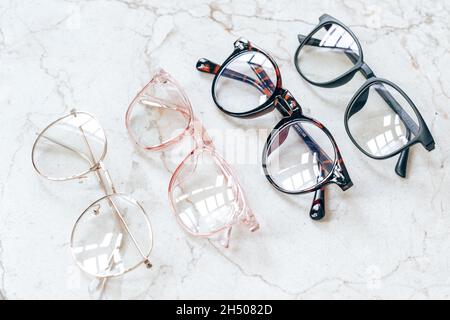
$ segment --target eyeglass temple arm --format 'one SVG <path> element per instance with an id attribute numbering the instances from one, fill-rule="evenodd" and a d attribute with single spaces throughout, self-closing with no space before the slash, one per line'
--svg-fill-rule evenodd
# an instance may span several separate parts
<path id="1" fill-rule="evenodd" d="M 257 89 L 263 94 L 267 95 L 267 89 L 264 84 L 250 77 L 230 69 L 227 68 L 223 70 L 221 75 L 227 78 L 240 81 L 248 84 L 253 86 Z M 205 58 L 202 58 L 197 61 L 196 67 L 198 71 L 210 74 L 217 74 L 221 66 L 221 65 L 215 63 Z"/>
<path id="2" fill-rule="evenodd" d="M 108 195 L 112 193 L 116 193 L 115 187 L 110 176 L 108 171 L 104 168 L 102 162 L 100 161 L 97 165 L 96 170 L 94 171 L 98 179 L 100 185 L 103 190 L 105 195 Z M 86 145 L 89 152 L 89 156 L 90 158 L 91 166 L 96 164 L 97 162 L 94 155 L 84 130 L 83 129 L 81 125 L 78 127 L 82 134 L 85 145 Z M 101 174 L 99 172 L 100 170 L 103 174 L 104 175 Z"/>
<path id="3" fill-rule="evenodd" d="M 333 169 L 334 163 L 320 146 L 306 131 L 301 124 L 295 124 L 294 128 L 298 135 L 306 144 L 312 152 L 318 154 L 318 160 L 321 165 L 319 168 L 321 174 L 318 178 L 325 176 L 325 170 L 330 171 Z M 315 192 L 309 214 L 312 219 L 317 221 L 322 219 L 326 216 L 325 203 L 325 185 Z M 337 154 L 338 164 L 333 173 L 335 176 L 333 180 L 337 184 L 345 191 L 353 186 L 351 179 L 338 151 Z M 277 108 L 284 116 L 288 115 L 287 110 L 289 110 L 290 106 L 298 106 L 298 103 L 288 90 L 286 90 L 283 99 L 277 103 L 287 104 L 285 107 Z M 262 72 L 256 72 L 258 76 L 264 77 L 264 79 L 270 79 L 262 69 Z M 287 133 L 284 139 L 287 139 Z"/>
<path id="4" fill-rule="evenodd" d="M 89 156 L 88 156 L 65 144 L 56 140 L 56 139 L 43 135 L 42 137 L 64 148 L 77 154 L 82 158 L 88 162 L 91 168 L 95 168 L 94 172 L 98 179 L 100 185 L 106 196 L 107 195 L 111 193 L 116 193 L 115 188 L 109 175 L 110 174 L 105 171 L 107 178 L 107 182 L 106 184 L 102 176 L 98 172 L 99 167 L 101 167 L 101 165 L 96 165 L 92 152 L 92 151 L 89 146 L 90 154 Z M 108 189 L 113 191 L 109 193 L 107 186 L 110 188 Z M 84 131 L 83 134 L 84 136 Z"/>
<path id="5" fill-rule="evenodd" d="M 320 147 L 311 136 L 310 137 L 301 125 L 299 124 L 293 126 L 298 135 L 298 136 L 302 138 L 310 150 L 318 156 L 319 167 L 320 173 L 317 179 L 326 177 L 326 172 L 332 171 L 334 163 Z M 314 196 L 309 214 L 312 219 L 317 221 L 322 219 L 326 216 L 325 201 L 325 186 L 320 187 L 322 188 L 316 190 Z M 347 190 L 353 186 L 351 179 L 338 151 L 337 157 L 339 162 L 333 172 L 334 176 L 333 181 L 340 186 L 343 191 Z M 285 133 L 283 137 L 280 137 L 283 133 L 279 133 L 281 142 L 275 147 L 279 147 L 286 138 L 288 133 Z M 271 147 L 268 151 L 268 155 L 276 149 Z"/>
<path id="6" fill-rule="evenodd" d="M 293 126 L 295 130 L 301 139 L 305 142 L 308 147 L 313 153 L 317 153 L 319 157 L 319 161 L 329 172 L 333 168 L 334 162 L 320 146 L 314 139 L 304 128 L 301 124 L 297 124 Z M 286 108 L 292 105 L 298 105 L 298 103 L 292 95 L 287 90 L 283 98 L 284 99 L 279 100 L 278 103 L 287 104 L 289 106 L 279 108 L 277 108 L 285 117 L 287 114 Z M 346 184 L 339 184 L 345 191 Z M 348 179 L 348 183 L 351 183 L 350 179 Z M 269 151 L 272 152 L 273 150 Z"/>
<path id="7" fill-rule="evenodd" d="M 379 88 L 374 88 L 377 92 L 390 107 L 395 112 L 396 112 L 405 124 L 407 128 L 407 136 L 409 139 L 411 131 L 417 136 L 419 129 L 416 123 L 387 90 L 383 90 Z M 405 178 L 406 176 L 407 165 L 409 154 L 409 148 L 407 148 L 402 151 L 396 164 L 395 171 L 400 177 Z M 311 38 L 306 45 L 315 46 L 319 46 L 331 49 L 339 49 L 344 50 L 348 58 L 355 64 L 357 63 L 359 56 L 348 48 L 326 46 L 320 45 L 320 39 Z M 353 105 L 348 116 L 349 118 L 361 110 L 367 102 L 368 97 L 368 93 L 361 95 Z M 367 64 L 363 64 L 360 71 L 366 79 L 369 79 L 376 76 Z M 434 141 L 425 147 L 428 151 L 434 149 Z M 302 35 L 298 35 L 299 42 L 302 43 L 307 36 Z"/>
<path id="8" fill-rule="evenodd" d="M 271 95 L 275 87 L 273 83 L 268 76 L 262 67 L 255 64 L 250 63 L 251 67 L 257 75 L 260 81 L 257 81 L 242 74 L 228 69 L 222 71 L 224 76 L 233 79 L 248 83 L 256 87 L 261 92 L 269 96 Z M 312 139 L 302 127 L 300 130 L 295 129 L 299 135 L 313 152 L 317 152 L 319 155 L 319 160 L 322 164 L 326 164 L 328 167 L 334 165 L 326 154 Z M 314 219 L 319 220 L 323 218 L 325 214 L 325 191 L 323 187 L 321 190 L 316 191 L 310 213 L 310 216 Z M 205 58 L 202 58 L 198 60 L 196 67 L 199 71 L 212 74 L 217 74 L 221 66 Z M 285 116 L 282 108 L 276 108 Z M 350 185 L 351 181 L 345 184 L 342 188 L 346 188 L 346 185 Z M 272 91 L 267 92 L 267 88 Z M 272 150 L 269 150 L 269 155 Z M 310 139 L 308 144 L 308 138 Z M 346 170 L 344 166 L 344 171 Z"/>
<path id="9" fill-rule="evenodd" d="M 419 129 L 416 123 L 389 92 L 385 90 L 381 90 L 380 88 L 376 88 L 376 90 L 385 101 L 391 108 L 395 112 L 399 115 L 402 120 L 406 125 L 414 134 L 418 134 Z M 315 46 L 319 46 L 323 48 L 338 49 L 346 50 L 346 54 L 353 64 L 355 64 L 358 62 L 359 56 L 355 53 L 349 48 L 325 46 L 320 45 L 320 40 L 312 38 L 308 41 L 307 45 Z M 367 64 L 363 64 L 360 71 L 367 80 L 376 76 Z M 360 103 L 357 107 L 352 108 L 351 112 L 349 116 L 351 116 L 361 110 L 364 106 L 368 98 L 367 94 L 366 96 L 362 95 Z M 302 35 L 298 35 L 299 41 L 302 42 L 306 37 Z"/>
<path id="10" fill-rule="evenodd" d="M 113 183 L 108 171 L 104 169 L 101 161 L 94 172 L 98 179 L 100 185 L 106 195 L 110 194 L 108 191 L 108 186 L 112 190 L 112 194 L 116 192 Z M 84 131 L 80 126 L 80 129 L 87 145 L 90 153 L 90 157 L 89 157 L 82 153 L 67 145 L 52 138 L 48 137 L 44 135 L 42 137 L 58 145 L 79 155 L 89 163 L 91 167 L 95 167 L 95 160 L 92 151 L 85 135 Z M 147 266 L 151 265 L 150 261 L 146 258 L 129 229 L 118 209 L 111 199 L 109 199 L 110 204 L 113 205 L 114 209 L 119 217 L 121 222 L 126 229 L 133 241 L 136 247 L 141 254 L 144 259 L 144 261 Z M 102 174 L 98 172 L 101 170 Z M 102 178 L 104 174 L 105 178 Z"/>
<path id="11" fill-rule="evenodd" d="M 261 66 L 251 63 L 250 62 L 251 67 L 260 79 L 260 81 L 257 81 L 247 76 L 229 69 L 225 69 L 223 72 L 223 75 L 230 78 L 251 84 L 261 89 L 260 91 L 266 94 L 268 87 L 270 90 L 274 90 L 275 86 Z M 212 74 L 216 74 L 220 68 L 222 66 L 204 58 L 198 60 L 196 67 L 199 71 Z M 306 144 L 311 148 L 315 148 L 311 151 L 318 151 L 319 154 L 324 154 L 327 161 L 331 161 L 324 151 L 315 143 Z M 297 131 L 303 139 L 310 137 L 304 130 L 301 132 Z M 284 116 L 283 111 L 279 109 L 279 110 Z"/>
<path id="12" fill-rule="evenodd" d="M 384 85 L 380 83 L 380 87 L 375 87 L 375 90 L 387 104 L 400 118 L 406 126 L 406 137 L 409 141 L 412 132 L 416 136 L 418 136 L 419 128 L 415 122 L 392 95 L 391 93 L 387 91 Z M 407 167 L 410 149 L 406 148 L 401 152 L 396 164 L 395 169 L 396 174 L 402 178 L 406 178 L 407 172 Z M 364 94 L 360 95 L 353 105 L 348 115 L 349 118 L 361 110 L 365 105 L 367 103 L 369 91 L 366 91 Z M 376 76 L 367 64 L 363 64 L 360 71 L 366 79 L 369 79 Z M 346 53 L 350 60 L 355 64 L 358 58 L 354 53 Z"/>
<path id="13" fill-rule="evenodd" d="M 406 126 L 406 137 L 409 142 L 412 133 L 416 136 L 418 135 L 419 129 L 415 122 L 411 118 L 405 111 L 398 103 L 392 95 L 387 91 L 380 88 L 375 88 L 376 91 L 390 107 L 400 118 Z M 406 176 L 407 166 L 409 154 L 409 148 L 406 148 L 401 152 L 397 162 L 395 169 L 396 174 L 403 178 L 407 177 Z M 365 91 L 365 93 L 361 94 L 355 101 L 352 105 L 350 112 L 349 110 L 348 118 L 349 118 L 361 110 L 367 102 L 369 91 Z"/>
<path id="14" fill-rule="evenodd" d="M 143 252 L 125 220 L 120 210 L 115 203 L 113 199 L 108 198 L 108 202 L 113 209 L 119 219 L 121 224 L 130 237 L 134 245 L 143 259 L 143 261 L 148 268 L 153 267 L 150 261 Z M 105 193 L 105 195 L 110 195 L 108 188 L 110 186 L 112 193 L 116 193 L 116 191 L 110 175 L 108 171 L 104 167 L 102 161 L 99 161 L 95 173 L 101 186 Z M 85 142 L 90 154 L 92 161 L 95 162 L 95 158 L 91 147 L 84 131 L 80 125 L 79 128 L 82 133 Z"/>
<path id="15" fill-rule="evenodd" d="M 122 214 L 120 209 L 117 206 L 114 200 L 108 197 L 108 202 L 112 209 L 119 219 L 120 224 L 122 225 L 127 233 L 130 237 L 134 245 L 143 259 L 143 261 L 148 268 L 152 267 L 150 260 L 146 256 L 140 247 L 135 237 L 131 231 Z M 98 178 L 100 184 L 106 195 L 109 195 L 108 190 L 108 185 L 111 189 L 112 193 L 116 193 L 111 177 L 108 171 L 103 167 L 103 163 L 100 162 L 98 168 L 95 173 Z"/>
<path id="16" fill-rule="evenodd" d="M 314 197 L 312 203 L 309 214 L 311 218 L 312 219 L 316 221 L 322 220 L 325 216 L 326 215 L 325 204 L 325 188 L 324 186 L 319 189 L 315 191 Z"/>
<path id="17" fill-rule="evenodd" d="M 324 173 L 325 169 L 330 172 L 333 169 L 334 163 L 326 153 L 314 139 L 314 138 L 310 136 L 300 123 L 293 126 L 298 135 L 305 143 L 312 152 L 318 155 L 318 160 L 321 165 L 319 167 L 321 174 L 318 178 L 325 175 Z M 312 219 L 317 221 L 322 219 L 326 216 L 325 203 L 325 185 L 315 192 L 309 215 Z M 338 159 L 338 165 L 334 170 L 333 174 L 335 175 L 334 182 L 340 186 L 344 191 L 350 188 L 353 184 L 346 168 L 338 151 L 337 157 Z M 289 105 L 297 106 L 298 104 L 293 96 L 286 90 L 284 97 L 277 103 L 286 104 L 286 107 L 277 108 L 284 116 L 288 116 Z M 286 132 L 285 136 L 280 139 L 284 140 L 275 147 L 279 147 L 287 137 L 288 132 Z M 276 149 L 268 149 L 268 155 Z"/>
<path id="18" fill-rule="evenodd" d="M 93 164 L 89 157 L 82 153 L 68 146 L 61 142 L 60 142 L 53 138 L 49 137 L 45 135 L 42 135 L 42 138 L 46 139 L 51 142 L 60 146 L 78 155 L 87 162 L 89 163 L 90 167 L 94 167 L 96 165 L 94 164 Z"/>
<path id="19" fill-rule="evenodd" d="M 248 205 L 245 193 L 240 183 L 239 179 L 235 176 L 233 172 L 229 166 L 223 158 L 216 156 L 218 157 L 213 159 L 215 159 L 216 163 L 227 177 L 227 179 L 233 180 L 241 197 L 240 200 L 242 201 L 241 206 L 242 204 L 242 209 L 241 213 L 243 220 L 242 220 L 248 227 L 251 232 L 253 232 L 259 229 L 259 222 L 257 221 L 252 209 Z M 228 236 L 229 238 L 229 233 Z"/>
<path id="20" fill-rule="evenodd" d="M 88 156 L 81 152 L 80 152 L 73 148 L 53 138 L 43 135 L 42 137 L 64 148 L 77 154 L 89 163 L 90 167 L 97 169 L 102 168 L 101 164 L 96 166 L 92 151 L 89 146 L 90 155 Z M 94 171 L 97 177 L 101 187 L 105 194 L 106 195 L 117 192 L 116 191 L 108 172 L 103 169 L 107 178 L 107 184 L 102 176 L 98 173 L 98 169 Z M 111 191 L 113 192 L 108 192 L 107 185 Z M 84 138 L 85 136 L 83 131 Z"/>
<path id="21" fill-rule="evenodd" d="M 321 165 L 319 166 L 320 174 L 317 179 L 326 177 L 326 172 L 329 172 L 333 169 L 334 163 L 319 145 L 304 129 L 299 123 L 293 127 L 300 137 L 301 137 L 312 152 L 317 151 L 318 160 Z M 333 173 L 334 175 L 333 181 L 343 190 L 347 190 L 353 186 L 353 183 L 343 162 L 339 150 L 336 155 L 338 163 Z M 310 212 L 310 217 L 314 220 L 322 220 L 325 216 L 325 186 L 323 186 L 315 192 Z"/>
<path id="22" fill-rule="evenodd" d="M 263 93 L 267 95 L 267 88 L 273 92 L 275 87 L 273 83 L 270 79 L 267 74 L 262 67 L 254 63 L 250 63 L 253 70 L 257 75 L 260 81 L 257 81 L 247 76 L 229 69 L 225 69 L 222 74 L 226 77 L 248 83 L 255 86 Z M 202 72 L 213 74 L 217 74 L 217 73 L 220 68 L 222 66 L 204 58 L 201 58 L 197 63 L 197 69 Z M 317 149 L 315 150 L 320 149 L 318 153 L 321 154 L 325 154 L 325 160 L 331 161 L 328 156 L 324 153 L 316 143 L 308 144 L 311 148 Z M 303 129 L 303 132 L 298 132 L 303 139 L 310 137 Z M 279 110 L 284 116 L 283 111 L 279 109 Z M 270 96 L 270 92 L 268 95 Z"/>
<path id="23" fill-rule="evenodd" d="M 243 189 L 238 179 L 235 175 L 224 159 L 218 155 L 213 158 L 215 162 L 222 171 L 227 177 L 229 179 L 234 181 L 241 196 L 243 207 L 243 209 L 245 212 L 244 216 L 248 219 L 244 222 L 249 226 L 251 232 L 258 230 L 259 228 L 259 224 L 256 219 L 251 208 L 248 206 L 245 194 Z M 208 134 L 201 121 L 194 117 L 194 134 L 199 136 L 204 144 L 208 146 L 214 150 L 213 141 Z M 228 234 L 228 242 L 230 234 Z"/>

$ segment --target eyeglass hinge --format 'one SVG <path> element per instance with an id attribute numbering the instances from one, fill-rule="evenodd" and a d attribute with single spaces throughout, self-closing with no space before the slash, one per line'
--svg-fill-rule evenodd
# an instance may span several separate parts
<path id="1" fill-rule="evenodd" d="M 341 187 L 343 191 L 347 190 L 353 186 L 353 183 L 348 175 L 346 175 L 339 161 L 338 162 L 334 171 L 334 176 L 331 182 L 336 184 Z"/>
<path id="2" fill-rule="evenodd" d="M 238 49 L 243 50 L 249 47 L 249 41 L 246 39 L 242 37 L 235 41 L 234 45 L 235 49 Z"/>
<path id="3" fill-rule="evenodd" d="M 148 269 L 152 268 L 153 265 L 152 264 L 149 259 L 146 259 L 145 261 L 144 259 L 144 263 Z"/>
<path id="4" fill-rule="evenodd" d="M 96 163 L 96 164 L 90 169 L 94 171 L 103 169 L 103 165 L 102 161 L 100 161 Z"/>

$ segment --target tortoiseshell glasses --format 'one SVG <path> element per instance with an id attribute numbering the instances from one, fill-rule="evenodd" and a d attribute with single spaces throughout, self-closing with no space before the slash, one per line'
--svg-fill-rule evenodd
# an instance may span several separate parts
<path id="1" fill-rule="evenodd" d="M 315 192 L 310 214 L 312 219 L 319 220 L 325 216 L 325 186 L 332 183 L 336 184 L 343 190 L 350 189 L 352 183 L 336 143 L 329 131 L 319 122 L 304 115 L 300 106 L 290 92 L 282 87 L 282 81 L 279 69 L 275 62 L 267 53 L 241 38 L 234 43 L 234 50 L 230 57 L 221 65 L 214 63 L 207 59 L 200 59 L 197 63 L 197 70 L 215 75 L 212 85 L 212 96 L 218 108 L 228 115 L 239 118 L 252 118 L 261 116 L 276 109 L 282 114 L 283 118 L 275 127 L 268 138 L 263 151 L 262 164 L 265 175 L 275 188 L 285 193 L 292 194 L 302 194 L 310 192 Z"/>

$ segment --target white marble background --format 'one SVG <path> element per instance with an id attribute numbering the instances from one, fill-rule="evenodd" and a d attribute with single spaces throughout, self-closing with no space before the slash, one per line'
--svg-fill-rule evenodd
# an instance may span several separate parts
<path id="1" fill-rule="evenodd" d="M 220 298 L 331 299 L 450 298 L 450 175 L 449 117 L 450 95 L 450 4 L 447 0 L 433 1 L 406 0 L 390 1 L 206 1 L 84 0 L 2 0 L 0 4 L 0 242 L 0 299 L 93 298 L 88 291 L 88 279 L 78 271 L 71 258 L 68 245 L 71 226 L 81 211 L 100 194 L 93 178 L 80 182 L 53 182 L 42 179 L 32 169 L 30 154 L 36 132 L 74 107 L 95 114 L 105 128 L 110 145 L 106 163 L 120 191 L 129 192 L 149 211 L 155 230 L 154 268 L 150 271 L 142 268 L 125 277 L 109 282 L 105 298 Z M 205 240 L 192 238 L 183 233 L 170 213 L 166 196 L 169 173 L 163 168 L 159 154 L 145 154 L 136 150 L 125 133 L 124 114 L 132 97 L 158 67 L 163 67 L 179 80 L 188 93 L 196 113 L 208 129 L 219 133 L 231 129 L 269 129 L 275 125 L 278 115 L 252 120 L 237 120 L 226 117 L 217 110 L 210 95 L 211 77 L 197 73 L 194 67 L 198 58 L 207 57 L 220 62 L 231 53 L 233 42 L 241 35 L 270 52 L 280 65 L 285 87 L 289 88 L 303 105 L 305 112 L 322 121 L 335 135 L 356 186 L 344 194 L 336 187 L 328 188 L 328 218 L 322 223 L 312 222 L 307 214 L 313 196 L 288 196 L 276 192 L 261 173 L 258 154 L 254 164 L 236 164 L 235 169 L 248 193 L 249 200 L 262 225 L 258 233 L 250 234 L 242 228 L 234 233 L 230 250 L 222 249 Z M 416 146 L 411 154 L 409 177 L 404 181 L 394 174 L 395 159 L 375 162 L 362 155 L 351 143 L 344 130 L 343 115 L 349 96 L 363 81 L 358 77 L 345 87 L 329 90 L 308 86 L 296 73 L 293 62 L 297 33 L 306 33 L 317 24 L 318 17 L 326 11 L 349 25 L 362 42 L 366 61 L 378 74 L 399 84 L 415 101 L 434 134 L 437 149 L 430 154 Z"/>

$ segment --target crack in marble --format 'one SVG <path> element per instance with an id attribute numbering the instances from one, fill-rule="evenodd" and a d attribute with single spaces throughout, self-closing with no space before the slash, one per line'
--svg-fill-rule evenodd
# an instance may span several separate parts
<path id="1" fill-rule="evenodd" d="M 72 108 L 67 101 L 66 95 L 63 89 L 64 87 L 68 89 L 70 94 L 74 93 L 73 87 L 69 85 L 69 82 L 60 79 L 61 72 L 60 70 L 55 74 L 51 72 L 50 68 L 45 66 L 45 60 L 48 56 L 48 52 L 46 48 L 42 43 L 36 36 L 37 33 L 48 31 L 53 31 L 53 28 L 46 28 L 41 30 L 35 31 L 30 28 L 22 18 L 18 18 L 26 28 L 36 44 L 41 48 L 41 53 L 38 60 L 40 69 L 55 82 L 56 94 L 60 98 L 62 103 L 64 107 L 64 112 Z M 67 16 L 58 22 L 54 27 L 61 25 L 67 18 Z"/>
<path id="2" fill-rule="evenodd" d="M 428 237 L 428 234 L 425 230 L 422 242 L 422 251 L 421 255 L 409 255 L 405 258 L 399 261 L 395 267 L 390 271 L 386 273 L 380 277 L 380 280 L 384 280 L 389 278 L 393 276 L 400 270 L 403 265 L 408 263 L 409 262 L 414 262 L 416 263 L 421 259 L 427 258 L 426 250 L 427 252 L 427 246 L 426 242 Z"/>
<path id="3" fill-rule="evenodd" d="M 10 158 L 10 162 L 6 171 L 6 177 L 3 183 L 2 182 L 2 187 L 0 193 L 0 199 L 3 200 L 5 191 L 7 187 L 8 182 L 10 179 L 14 168 L 17 163 L 16 159 L 17 155 L 22 149 L 25 146 L 23 142 L 26 135 L 28 135 L 29 130 L 32 126 L 32 123 L 30 119 L 31 115 L 30 113 L 29 113 L 25 115 L 25 119 L 24 123 L 21 127 L 21 132 L 16 138 L 16 142 L 18 146 L 12 153 Z"/>
<path id="4" fill-rule="evenodd" d="M 223 10 L 220 9 L 220 5 L 216 2 L 206 4 L 210 9 L 210 14 L 203 16 L 196 16 L 192 14 L 193 8 L 189 9 L 173 9 L 165 12 L 168 8 L 162 8 L 158 6 L 153 6 L 145 3 L 145 1 L 137 1 L 115 0 L 64 0 L 69 3 L 98 2 L 113 2 L 121 4 L 132 10 L 136 10 L 143 9 L 149 11 L 153 13 L 157 16 L 159 16 L 157 11 L 159 10 L 163 11 L 162 15 L 175 15 L 183 13 L 187 14 L 193 18 L 207 18 L 213 21 L 217 22 L 211 16 L 213 11 L 219 11 L 226 15 L 245 18 L 253 18 L 267 21 L 276 22 L 298 22 L 313 26 L 316 23 L 311 23 L 299 18 L 290 18 L 286 19 L 278 18 L 273 18 L 269 16 L 258 16 L 246 15 L 242 13 L 238 13 L 234 12 L 230 14 L 226 14 Z M 261 8 L 257 5 L 256 10 L 258 13 L 262 12 Z M 220 22 L 217 23 L 221 24 Z"/>
<path id="5" fill-rule="evenodd" d="M 241 265 L 227 256 L 216 247 L 211 241 L 212 240 L 208 240 L 211 244 L 214 249 L 226 260 L 231 264 L 236 267 L 243 276 L 257 279 L 264 283 L 265 284 L 270 287 L 275 288 L 290 296 L 295 296 L 299 293 L 293 292 L 292 292 L 286 289 L 275 283 L 271 282 L 264 278 L 264 276 L 260 274 L 247 272 Z"/>
<path id="6" fill-rule="evenodd" d="M 65 94 L 63 89 L 64 87 L 68 88 L 70 93 L 73 95 L 73 88 L 66 82 L 60 79 L 60 73 L 58 70 L 57 74 L 53 74 L 50 70 L 50 69 L 45 66 L 45 59 L 47 56 L 47 52 L 43 46 L 42 45 L 42 49 L 44 50 L 39 59 L 39 65 L 42 71 L 48 76 L 53 79 L 55 83 L 56 93 L 57 95 L 60 99 L 64 108 L 64 112 L 72 108 L 71 104 L 67 102 L 66 94 Z"/>
<path id="7" fill-rule="evenodd" d="M 143 292 L 142 294 L 137 295 L 137 297 L 142 298 L 149 298 L 156 299 L 158 298 L 149 293 L 152 288 L 156 285 L 159 284 L 158 281 L 161 275 L 162 276 L 163 276 L 167 274 L 171 271 L 173 271 L 173 267 L 169 265 L 163 264 L 159 266 L 157 272 L 153 276 L 153 278 L 151 282 Z"/>
<path id="8" fill-rule="evenodd" d="M 197 256 L 195 252 L 196 251 L 196 247 L 190 243 L 190 240 L 186 238 L 185 242 L 188 247 L 190 252 L 191 258 L 187 263 L 186 272 L 186 274 L 182 275 L 181 278 L 181 283 L 183 284 L 186 279 L 190 276 L 192 271 L 202 257 L 204 253 L 205 252 L 201 250 L 205 248 L 202 245 L 199 249 L 199 253 Z"/>
<path id="9" fill-rule="evenodd" d="M 249 11 L 240 11 L 237 1 L 215 1 L 206 5 L 204 0 L 189 8 L 181 0 L 170 5 L 140 0 L 71 0 L 64 3 L 82 6 L 89 20 L 90 9 L 102 6 L 115 7 L 108 13 L 122 15 L 125 23 L 120 22 L 125 39 L 123 45 L 137 45 L 139 58 L 151 72 L 161 58 L 166 58 L 174 40 L 179 40 L 191 24 L 214 28 L 214 34 L 206 30 L 206 37 L 215 35 L 219 38 L 240 33 L 256 33 L 268 26 L 267 36 L 280 54 L 276 58 L 292 65 L 291 39 L 285 38 L 291 27 L 307 32 L 318 23 L 308 13 L 303 21 L 292 18 L 292 12 L 272 12 L 265 8 L 266 4 L 260 1 L 251 2 Z M 420 226 L 419 214 L 425 210 L 421 201 L 419 210 L 406 205 L 415 220 L 406 222 L 415 228 L 413 242 L 409 241 L 403 251 L 389 250 L 380 265 L 384 291 L 367 291 L 362 273 L 372 259 L 379 259 L 369 254 L 367 258 L 348 255 L 352 250 L 342 251 L 351 261 L 352 273 L 343 277 L 341 270 L 331 267 L 325 279 L 320 273 L 308 279 L 307 286 L 290 284 L 274 270 L 259 268 L 256 261 L 250 259 L 243 262 L 230 253 L 220 253 L 228 262 L 224 261 L 224 278 L 254 281 L 263 294 L 293 298 L 307 298 L 316 294 L 331 296 L 350 294 L 372 298 L 389 296 L 389 285 L 405 297 L 446 297 L 449 285 L 438 277 L 430 279 L 434 270 L 429 265 L 445 248 L 446 243 L 438 243 L 446 234 L 430 225 Z M 428 109 L 427 121 L 439 140 L 444 141 L 448 122 L 447 105 L 450 99 L 447 87 L 448 79 L 445 68 L 450 50 L 444 48 L 448 42 L 446 22 L 448 8 L 438 1 L 434 8 L 412 3 L 412 8 L 402 11 L 406 2 L 381 2 L 382 8 L 389 9 L 378 25 L 372 25 L 377 12 L 361 1 L 336 1 L 332 6 L 333 15 L 359 30 L 367 38 L 363 42 L 376 46 L 383 36 L 391 36 L 388 40 L 397 41 L 395 49 L 400 48 L 400 55 L 404 53 L 407 68 L 415 67 L 412 76 L 425 82 L 421 91 L 424 106 L 418 106 L 420 110 Z M 57 16 L 37 24 L 29 22 L 35 16 L 15 1 L 4 1 L 0 7 L 0 17 L 8 18 L 0 27 L 0 42 L 1 56 L 7 58 L 13 68 L 25 59 L 34 66 L 43 82 L 51 88 L 52 94 L 67 109 L 78 89 L 63 65 L 64 61 L 55 61 L 65 50 L 58 46 L 58 40 L 68 34 L 62 29 L 68 14 L 59 12 Z M 190 294 L 187 283 L 199 281 L 194 271 L 211 256 L 223 260 L 212 250 L 204 250 L 205 242 L 197 243 L 186 240 L 185 260 L 176 263 L 168 258 L 165 265 L 161 265 L 139 289 L 138 297 L 154 298 Z M 448 163 L 448 148 L 441 144 L 434 153 L 419 161 L 426 173 L 417 172 L 412 179 L 427 177 L 421 186 L 428 189 L 423 198 L 443 223 L 447 221 L 448 202 L 445 193 L 449 177 L 445 169 Z M 9 233 L 16 225 L 12 218 L 28 208 L 13 209 L 8 202 L 8 206 L 2 204 L 2 218 L 9 215 L 6 233 L 0 240 L 0 299 L 26 296 L 25 289 L 16 287 L 18 278 L 13 279 L 14 266 L 10 248 L 12 244 Z M 0 200 L 9 196 L 8 189 L 18 177 L 27 178 L 29 174 L 18 171 L 26 165 L 10 165 L 10 159 L 20 159 L 23 149 L 8 148 L 4 174 L 8 176 L 0 185 Z M 205 39 L 198 40 L 198 35 L 189 34 L 175 45 L 180 51 L 186 49 L 187 59 L 196 58 L 197 52 L 186 44 L 194 40 L 199 49 L 208 50 L 211 44 Z M 6 111 L 2 116 L 28 135 L 31 130 L 19 117 L 7 118 Z M 22 101 L 14 96 L 9 104 L 20 112 L 33 97 Z M 335 211 L 343 210 L 335 218 L 345 223 L 348 207 L 336 202 Z M 19 18 L 17 39 L 15 29 L 7 24 L 17 16 L 30 25 L 22 26 Z M 390 214 L 401 208 L 392 199 L 386 207 Z M 439 260 L 436 266 L 443 277 L 447 276 L 446 265 Z M 286 205 L 294 206 L 294 202 L 282 201 L 280 195 L 280 210 L 286 211 Z M 386 76 L 390 78 L 400 77 L 405 84 L 409 78 L 395 73 Z M 159 38 L 155 39 L 155 30 L 167 27 L 171 31 L 162 30 Z M 39 285 L 31 288 L 37 291 L 46 289 L 41 280 Z M 334 6 L 340 6 L 344 3 L 349 8 L 334 11 Z M 304 223 L 305 231 L 311 233 L 313 228 Z M 32 110 L 27 117 L 36 116 L 40 112 Z M 169 161 L 169 154 L 162 154 L 162 161 Z M 116 23 L 104 24 L 115 31 Z M 133 20 L 129 27 L 127 21 L 137 17 L 143 21 Z M 363 12 L 359 18 L 351 19 L 359 11 Z M 98 24 L 93 19 L 89 24 L 95 28 Z M 169 19 L 158 26 L 158 19 Z M 237 126 L 248 127 L 250 123 L 242 123 Z M 60 289 L 55 282 L 50 289 Z M 181 269 L 174 273 L 172 265 Z M 310 2 L 312 9 L 321 9 Z M 185 286 L 177 287 L 179 279 Z M 380 59 L 388 58 L 388 51 Z M 349 11 L 356 5 L 357 11 Z M 55 196 L 49 194 L 47 201 Z M 237 125 L 230 120 L 229 125 Z M 224 295 L 229 291 L 224 287 Z M 402 87 L 402 82 L 395 80 Z"/>
<path id="10" fill-rule="evenodd" d="M 321 279 L 313 283 L 313 284 L 302 290 L 297 294 L 296 295 L 296 299 L 298 299 L 302 296 L 306 295 L 308 293 L 312 290 L 324 284 L 331 282 L 338 282 L 340 283 L 338 287 L 338 288 L 335 289 L 336 293 L 338 291 L 340 287 L 344 286 L 355 285 L 362 285 L 366 283 L 362 282 L 354 282 L 343 279 L 339 277 L 333 277 L 331 278 L 327 278 Z"/>

